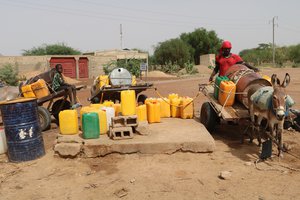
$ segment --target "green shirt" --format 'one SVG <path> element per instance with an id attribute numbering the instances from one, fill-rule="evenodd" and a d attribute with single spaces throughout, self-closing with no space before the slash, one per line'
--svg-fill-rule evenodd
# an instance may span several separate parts
<path id="1" fill-rule="evenodd" d="M 58 90 L 60 86 L 64 84 L 64 80 L 61 74 L 57 72 L 56 73 L 54 76 L 52 83 L 52 88 L 55 92 L 56 91 Z"/>

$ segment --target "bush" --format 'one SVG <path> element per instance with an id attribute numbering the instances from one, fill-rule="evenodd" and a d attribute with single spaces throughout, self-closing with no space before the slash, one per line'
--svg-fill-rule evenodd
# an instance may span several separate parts
<path id="1" fill-rule="evenodd" d="M 194 64 L 190 62 L 188 62 L 184 64 L 185 69 L 188 74 L 194 74 L 198 72 L 198 70 L 194 68 Z"/>
<path id="2" fill-rule="evenodd" d="M 17 86 L 18 84 L 19 79 L 18 78 L 18 69 L 15 67 L 14 69 L 11 64 L 7 64 L 3 66 L 4 67 L 0 69 L 0 80 L 5 82 L 7 84 L 13 86 Z"/>
<path id="3" fill-rule="evenodd" d="M 161 70 L 166 73 L 172 73 L 170 74 L 174 73 L 177 73 L 181 68 L 177 63 L 173 63 L 170 61 L 166 63 L 164 63 L 166 64 L 161 66 Z"/>
<path id="4" fill-rule="evenodd" d="M 300 67 L 300 63 L 294 63 L 292 66 L 292 68 L 299 68 Z"/>

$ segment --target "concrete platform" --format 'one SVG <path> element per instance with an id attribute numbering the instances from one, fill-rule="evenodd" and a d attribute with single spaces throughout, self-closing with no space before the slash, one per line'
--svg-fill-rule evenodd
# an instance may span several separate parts
<path id="1" fill-rule="evenodd" d="M 133 139 L 121 140 L 111 140 L 105 135 L 100 135 L 99 139 L 84 140 L 84 144 L 82 147 L 82 152 L 84 157 L 95 157 L 104 156 L 108 154 L 115 153 L 125 154 L 130 153 L 157 154 L 165 154 L 163 153 L 171 154 L 178 151 L 199 153 L 212 152 L 215 150 L 215 144 L 214 140 L 210 134 L 202 124 L 192 119 L 164 118 L 161 123 L 149 124 L 146 128 L 149 133 L 148 135 L 141 135 L 135 134 Z"/>

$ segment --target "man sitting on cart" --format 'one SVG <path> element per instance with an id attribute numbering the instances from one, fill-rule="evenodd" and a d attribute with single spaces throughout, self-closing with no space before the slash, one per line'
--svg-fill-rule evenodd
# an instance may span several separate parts
<path id="1" fill-rule="evenodd" d="M 53 79 L 52 84 L 52 89 L 54 92 L 58 92 L 59 91 L 64 90 L 67 92 L 71 102 L 72 108 L 73 109 L 77 108 L 81 106 L 78 102 L 77 104 L 76 93 L 76 87 L 73 85 L 66 83 L 62 75 L 63 69 L 62 65 L 60 64 L 56 64 L 55 68 L 56 70 L 56 72 Z"/>
<path id="2" fill-rule="evenodd" d="M 219 76 L 225 76 L 226 71 L 232 66 L 236 64 L 242 64 L 246 66 L 250 69 L 254 70 L 256 72 L 260 71 L 256 68 L 243 61 L 241 57 L 240 56 L 236 54 L 230 53 L 232 46 L 230 42 L 228 41 L 224 41 L 222 44 L 220 51 L 220 54 L 216 56 L 216 66 L 213 71 L 209 79 L 209 81 L 212 81 L 215 75 L 219 72 Z"/>

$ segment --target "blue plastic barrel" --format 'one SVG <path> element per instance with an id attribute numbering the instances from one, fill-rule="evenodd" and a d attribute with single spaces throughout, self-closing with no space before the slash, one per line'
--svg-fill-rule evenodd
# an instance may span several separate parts
<path id="1" fill-rule="evenodd" d="M 41 134 L 40 123 L 37 108 L 37 103 L 36 99 L 26 98 L 22 98 L 15 100 L 6 102 L 0 105 L 2 117 L 3 122 L 7 141 L 7 151 L 9 160 L 13 162 L 17 162 L 33 160 L 42 156 L 45 155 L 44 142 Z"/>

